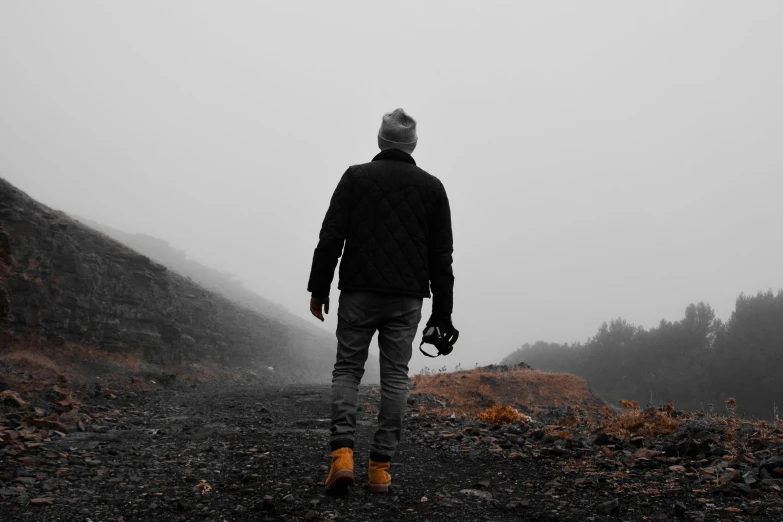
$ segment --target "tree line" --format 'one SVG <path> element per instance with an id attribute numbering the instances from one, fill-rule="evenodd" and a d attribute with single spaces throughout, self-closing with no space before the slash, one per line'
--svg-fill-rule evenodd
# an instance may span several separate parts
<path id="1" fill-rule="evenodd" d="M 761 292 L 754 296 L 740 295 L 730 319 L 725 323 L 715 317 L 713 309 L 706 303 L 691 304 L 685 309 L 685 318 L 674 322 L 662 320 L 658 326 L 647 330 L 619 318 L 602 324 L 595 335 L 585 343 L 563 344 L 543 342 L 527 343 L 504 359 L 503 364 L 527 363 L 539 370 L 570 373 L 584 378 L 602 399 L 617 403 L 620 399 L 635 400 L 641 405 L 659 405 L 670 403 L 681 409 L 700 409 L 726 412 L 726 400 L 736 399 L 739 415 L 772 419 L 783 406 L 783 289 L 776 294 L 771 291 Z"/>

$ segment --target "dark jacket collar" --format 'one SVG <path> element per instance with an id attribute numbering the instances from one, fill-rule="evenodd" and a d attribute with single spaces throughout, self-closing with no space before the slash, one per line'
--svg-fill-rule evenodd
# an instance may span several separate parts
<path id="1" fill-rule="evenodd" d="M 416 163 L 412 156 L 405 152 L 401 150 L 397 149 L 388 149 L 383 151 L 382 151 L 374 157 L 372 161 L 388 160 L 401 161 L 411 164 L 416 165 Z"/>

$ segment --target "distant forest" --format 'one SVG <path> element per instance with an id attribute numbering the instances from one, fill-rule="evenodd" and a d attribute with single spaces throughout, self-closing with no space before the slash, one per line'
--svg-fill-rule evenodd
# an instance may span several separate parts
<path id="1" fill-rule="evenodd" d="M 772 291 L 759 293 L 755 296 L 740 295 L 730 319 L 725 323 L 716 318 L 713 309 L 704 302 L 686 307 L 684 319 L 674 322 L 662 321 L 657 327 L 647 330 L 619 318 L 601 325 L 596 335 L 585 343 L 565 344 L 542 342 L 524 345 L 503 360 L 504 364 L 526 363 L 539 370 L 570 373 L 584 378 L 598 395 L 606 401 L 617 403 L 620 399 L 635 400 L 642 406 L 672 403 L 678 408 L 691 410 L 702 409 L 725 413 L 727 399 L 736 398 L 738 415 L 769 419 L 778 414 L 783 415 L 783 390 L 783 289 L 775 295 Z"/>

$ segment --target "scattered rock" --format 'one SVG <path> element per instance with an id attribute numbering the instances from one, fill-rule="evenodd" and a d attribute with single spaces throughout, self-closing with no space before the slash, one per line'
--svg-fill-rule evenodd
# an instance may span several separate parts
<path id="1" fill-rule="evenodd" d="M 17 392 L 7 389 L 7 390 L 0 392 L 0 400 L 3 402 L 9 403 L 19 408 L 26 408 L 30 405 L 21 398 Z"/>
<path id="2" fill-rule="evenodd" d="M 530 505 L 529 501 L 525 500 L 520 500 L 512 499 L 512 501 L 508 503 L 504 506 L 506 510 L 527 509 L 531 506 Z"/>
<path id="3" fill-rule="evenodd" d="M 607 515 L 616 514 L 620 513 L 620 507 L 619 500 L 615 498 L 615 499 L 601 503 L 597 508 L 599 512 Z"/>
<path id="4" fill-rule="evenodd" d="M 688 510 L 686 505 L 684 503 L 680 502 L 676 502 L 674 505 L 674 511 L 676 516 L 682 516 L 686 514 Z"/>
<path id="5" fill-rule="evenodd" d="M 476 489 L 461 489 L 460 493 L 474 497 L 476 497 L 487 500 L 491 500 L 493 498 L 491 493 L 487 491 L 480 490 Z"/>

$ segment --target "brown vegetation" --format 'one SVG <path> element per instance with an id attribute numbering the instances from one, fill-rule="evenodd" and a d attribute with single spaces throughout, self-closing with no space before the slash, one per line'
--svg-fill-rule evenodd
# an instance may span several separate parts
<path id="1" fill-rule="evenodd" d="M 567 374 L 548 373 L 516 367 L 504 367 L 502 372 L 483 368 L 467 371 L 429 375 L 417 375 L 412 378 L 413 393 L 433 395 L 446 401 L 455 414 L 473 416 L 486 409 L 496 406 L 508 406 L 534 412 L 537 408 L 566 407 L 585 407 L 601 405 L 601 401 L 593 394 L 584 380 L 573 375 Z"/>
<path id="2" fill-rule="evenodd" d="M 5 336 L 0 343 L 0 381 L 4 381 L 10 389 L 29 396 L 40 392 L 47 393 L 55 384 L 70 387 L 78 395 L 86 391 L 91 393 L 97 384 L 101 389 L 118 391 L 128 388 L 137 389 L 170 383 L 176 379 L 197 382 L 231 382 L 237 380 L 237 375 L 218 368 L 211 364 L 185 364 L 178 366 L 157 366 L 144 362 L 139 351 L 113 352 L 65 341 L 60 338 L 48 339 L 22 339 Z"/>
<path id="3" fill-rule="evenodd" d="M 751 420 L 739 418 L 735 414 L 736 400 L 731 398 L 726 401 L 728 414 L 717 414 L 700 411 L 692 412 L 677 411 L 671 403 L 662 408 L 651 408 L 641 409 L 635 401 L 621 401 L 622 409 L 618 414 L 609 409 L 599 411 L 601 419 L 597 421 L 595 416 L 585 418 L 583 424 L 597 431 L 602 431 L 623 441 L 628 441 L 635 437 L 654 438 L 667 436 L 688 424 L 696 424 L 708 427 L 713 431 L 721 434 L 721 440 L 730 450 L 734 458 L 749 450 L 748 445 L 763 445 L 770 442 L 778 444 L 783 443 L 783 421 L 777 419 L 772 423 L 762 420 Z M 735 435 L 741 431 L 745 436 L 741 442 Z M 728 456 L 724 460 L 734 460 Z"/>
<path id="4" fill-rule="evenodd" d="M 141 360 L 140 353 L 130 353 L 108 352 L 91 347 L 63 341 L 62 339 L 45 340 L 37 339 L 12 339 L 0 346 L 0 376 L 12 389 L 27 393 L 48 388 L 57 383 L 68 383 L 72 386 L 77 387 L 87 384 L 97 377 L 104 377 L 111 382 L 114 378 L 128 381 L 127 375 L 139 372 Z"/>
<path id="5" fill-rule="evenodd" d="M 536 420 L 536 413 L 555 408 L 570 412 L 545 429 L 547 433 L 566 440 L 576 434 L 604 434 L 612 439 L 627 443 L 635 439 L 651 440 L 664 438 L 687 426 L 698 425 L 720 434 L 720 439 L 733 454 L 725 458 L 730 461 L 748 451 L 748 446 L 783 443 L 783 420 L 777 418 L 772 422 L 747 420 L 736 416 L 737 402 L 733 398 L 726 400 L 726 414 L 699 411 L 689 412 L 677 411 L 671 403 L 661 408 L 641 408 L 636 401 L 621 400 L 619 411 L 603 403 L 593 395 L 585 381 L 570 374 L 553 374 L 516 367 L 501 366 L 497 368 L 480 368 L 470 371 L 413 376 L 413 393 L 434 397 L 439 400 L 442 407 L 430 410 L 423 404 L 418 407 L 421 411 L 445 417 L 452 415 L 480 420 L 495 425 L 532 421 L 523 411 L 528 412 Z M 741 442 L 738 433 L 743 433 Z"/>
<path id="6" fill-rule="evenodd" d="M 475 419 L 484 421 L 494 425 L 509 424 L 516 421 L 519 422 L 528 422 L 532 419 L 528 416 L 509 406 L 495 406 L 479 413 Z"/>

